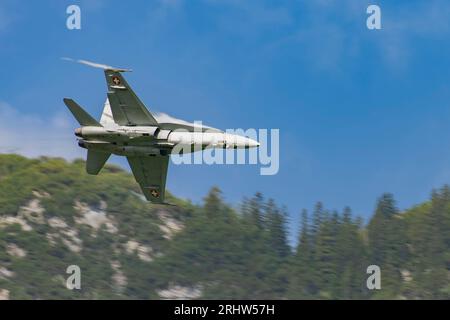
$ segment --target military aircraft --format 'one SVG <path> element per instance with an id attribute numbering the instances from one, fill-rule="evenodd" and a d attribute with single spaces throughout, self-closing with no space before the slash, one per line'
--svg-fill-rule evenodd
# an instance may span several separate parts
<path id="1" fill-rule="evenodd" d="M 234 148 L 232 149 L 258 147 L 260 143 L 247 137 L 227 133 L 211 127 L 200 126 L 184 121 L 172 121 L 168 119 L 159 119 L 149 111 L 137 96 L 121 74 L 130 70 L 115 68 L 86 61 L 79 60 L 79 62 L 104 69 L 108 90 L 103 112 L 99 122 L 90 115 L 72 99 L 65 98 L 64 102 L 81 126 L 75 130 L 75 134 L 78 138 L 78 146 L 87 149 L 86 170 L 88 174 L 97 175 L 107 161 L 111 154 L 126 156 L 134 176 L 139 184 L 146 199 L 153 203 L 165 204 L 165 189 L 169 158 L 177 145 L 178 153 L 185 152 L 192 152 L 209 148 Z"/>

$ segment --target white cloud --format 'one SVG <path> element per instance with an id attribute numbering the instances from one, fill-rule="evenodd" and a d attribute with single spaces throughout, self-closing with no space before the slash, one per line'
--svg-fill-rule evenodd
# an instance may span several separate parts
<path id="1" fill-rule="evenodd" d="M 49 156 L 62 157 L 69 159 L 84 157 L 83 151 L 77 146 L 75 138 L 73 135 L 73 125 L 69 116 L 62 113 L 44 117 L 32 116 L 23 114 L 4 102 L 0 102 L 0 153 L 17 153 L 28 157 Z"/>

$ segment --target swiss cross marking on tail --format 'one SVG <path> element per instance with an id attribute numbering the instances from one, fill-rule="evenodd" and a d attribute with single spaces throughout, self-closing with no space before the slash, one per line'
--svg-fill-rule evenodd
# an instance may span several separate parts
<path id="1" fill-rule="evenodd" d="M 152 189 L 150 192 L 153 197 L 158 198 L 159 198 L 159 193 L 156 189 Z"/>
<path id="2" fill-rule="evenodd" d="M 119 77 L 115 76 L 113 77 L 112 78 L 112 82 L 116 85 L 120 85 L 121 81 L 120 81 Z"/>

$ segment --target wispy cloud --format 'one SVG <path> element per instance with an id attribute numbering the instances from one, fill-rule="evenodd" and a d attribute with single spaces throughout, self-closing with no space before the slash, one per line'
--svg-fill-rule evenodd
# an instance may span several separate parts
<path id="1" fill-rule="evenodd" d="M 294 2 L 290 1 L 273 2 L 261 0 L 254 1 L 226 0 L 200 0 L 201 4 L 210 12 L 210 23 L 213 30 L 252 40 L 259 39 L 263 51 L 284 49 L 289 50 L 290 46 L 302 47 L 303 56 L 301 57 L 311 68 L 330 71 L 337 70 L 349 59 L 362 57 L 368 48 L 379 55 L 380 61 L 391 69 L 407 68 L 414 56 L 414 47 L 417 40 L 432 38 L 442 39 L 450 34 L 450 2 L 446 0 L 412 1 L 403 4 L 386 2 L 381 4 L 383 29 L 379 31 L 369 31 L 366 26 L 367 8 L 374 1 L 366 0 L 323 0 Z M 191 3 L 185 0 L 159 0 L 151 7 L 152 23 L 170 23 L 188 14 L 187 8 Z"/>
<path id="2" fill-rule="evenodd" d="M 73 127 L 70 118 L 64 114 L 58 114 L 42 117 L 23 114 L 4 102 L 0 102 L 0 153 L 18 153 L 29 157 L 46 156 L 50 156 L 63 157 L 67 159 L 72 159 L 82 157 L 80 150 L 76 145 L 75 138 L 72 134 Z"/>
<path id="3" fill-rule="evenodd" d="M 288 7 L 282 3 L 270 3 L 266 1 L 255 1 L 251 0 L 247 1 L 233 0 L 203 0 L 204 4 L 215 9 L 219 8 L 221 13 L 215 16 L 214 22 L 217 27 L 222 30 L 236 35 L 252 37 L 259 35 L 266 36 L 268 31 L 279 26 L 287 26 L 293 24 L 293 16 Z M 211 10 L 214 12 L 217 10 Z"/>
<path id="4" fill-rule="evenodd" d="M 443 0 L 431 0 L 424 2 L 412 2 L 404 5 L 409 10 L 403 10 L 399 7 L 392 12 L 388 12 L 384 11 L 383 20 L 384 29 L 383 36 L 378 38 L 378 48 L 385 61 L 391 65 L 405 67 L 410 61 L 414 54 L 414 46 L 415 42 L 425 39 L 434 40 L 446 40 L 450 32 L 450 22 L 448 18 L 450 15 L 450 2 Z"/>
<path id="5" fill-rule="evenodd" d="M 7 11 L 5 7 L 0 6 L 0 34 L 7 30 L 7 29 L 11 23 L 12 19 L 8 12 Z"/>
<path id="6" fill-rule="evenodd" d="M 105 0 L 82 0 L 81 3 L 81 7 L 84 9 L 82 10 L 86 10 L 90 12 L 94 12 L 98 11 L 102 9 L 107 5 L 107 1 Z"/>
<path id="7" fill-rule="evenodd" d="M 287 7 L 280 5 L 268 5 L 268 1 L 250 0 L 246 1 L 234 0 L 201 0 L 199 4 L 205 7 L 203 10 L 210 13 L 211 27 L 227 32 L 242 36 L 248 35 L 252 36 L 256 33 L 264 33 L 269 28 L 278 25 L 284 25 L 292 23 L 292 17 Z M 175 18 L 187 13 L 186 8 L 194 2 L 183 0 L 159 0 L 156 4 L 151 6 L 150 14 L 154 23 L 168 22 Z"/>
<path id="8" fill-rule="evenodd" d="M 180 11 L 184 5 L 184 0 L 159 0 L 155 3 L 153 3 L 150 6 L 149 19 L 152 24 L 157 24 L 161 23 L 166 22 L 171 14 L 176 13 Z"/>
<path id="9" fill-rule="evenodd" d="M 328 70 L 337 69 L 344 59 L 351 57 L 357 57 L 363 53 L 363 48 L 371 47 L 380 55 L 380 60 L 392 69 L 407 68 L 415 53 L 414 48 L 416 41 L 427 39 L 444 40 L 450 33 L 450 2 L 443 0 L 413 1 L 400 5 L 396 3 L 381 5 L 382 15 L 382 31 L 369 31 L 366 27 L 366 20 L 368 16 L 365 10 L 372 1 L 350 0 L 335 1 L 331 0 L 317 0 L 302 4 L 306 13 L 302 17 L 304 21 L 295 20 L 296 26 L 291 33 L 284 36 L 270 44 L 270 49 L 277 50 L 281 47 L 287 48 L 293 45 L 300 45 L 304 47 L 305 57 L 311 67 Z"/>

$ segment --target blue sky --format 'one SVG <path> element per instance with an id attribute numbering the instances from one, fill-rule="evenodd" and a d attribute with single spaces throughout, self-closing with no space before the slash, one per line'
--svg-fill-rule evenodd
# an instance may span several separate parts
<path id="1" fill-rule="evenodd" d="M 62 97 L 72 97 L 96 117 L 100 115 L 106 92 L 102 71 L 62 61 L 60 57 L 85 59 L 116 66 L 133 68 L 134 72 L 125 76 L 136 92 L 152 111 L 162 111 L 181 119 L 198 120 L 218 128 L 280 128 L 280 172 L 274 176 L 260 176 L 258 166 L 170 166 L 168 188 L 176 195 L 199 202 L 213 184 L 223 189 L 225 200 L 234 204 L 258 191 L 288 207 L 292 230 L 297 227 L 298 214 L 302 208 L 310 208 L 320 199 L 328 208 L 341 210 L 346 204 L 352 207 L 355 214 L 367 217 L 372 214 L 376 198 L 383 192 L 393 192 L 401 209 L 427 200 L 431 189 L 450 182 L 450 87 L 448 79 L 450 74 L 450 2 L 445 0 L 397 1 L 331 0 L 305 1 L 170 0 L 146 1 L 91 0 L 81 1 L 21 1 L 3 0 L 0 4 L 0 152 L 18 152 L 29 156 L 48 155 L 71 158 L 84 156 L 84 151 L 78 148 L 72 133 L 76 125 L 62 103 Z M 382 31 L 369 31 L 366 27 L 366 9 L 369 4 L 379 4 L 382 10 Z M 66 28 L 66 7 L 71 4 L 79 4 L 82 11 L 82 30 L 71 31 Z"/>

